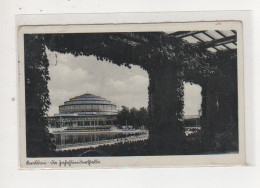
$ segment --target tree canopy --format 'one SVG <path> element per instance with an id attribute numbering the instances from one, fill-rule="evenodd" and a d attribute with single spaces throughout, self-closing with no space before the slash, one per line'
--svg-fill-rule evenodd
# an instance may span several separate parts
<path id="1" fill-rule="evenodd" d="M 148 111 L 146 108 L 142 107 L 139 109 L 133 108 L 129 109 L 128 107 L 124 106 L 122 106 L 122 108 L 118 113 L 117 117 L 118 125 L 121 126 L 130 125 L 134 127 L 135 128 L 140 128 L 141 126 L 145 126 L 145 127 L 149 126 L 148 121 Z"/>

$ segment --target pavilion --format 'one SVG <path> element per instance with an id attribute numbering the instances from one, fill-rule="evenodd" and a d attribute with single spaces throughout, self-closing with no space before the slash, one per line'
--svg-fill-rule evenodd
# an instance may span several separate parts
<path id="1" fill-rule="evenodd" d="M 123 130 L 116 127 L 117 114 L 116 105 L 113 104 L 108 100 L 99 96 L 87 93 L 79 96 L 74 97 L 64 102 L 64 104 L 59 106 L 59 113 L 48 117 L 48 127 L 49 131 L 54 135 L 56 147 L 56 150 L 67 150 L 79 148 L 85 148 L 102 145 L 105 145 L 113 143 L 119 143 L 127 141 L 132 141 L 143 140 L 147 139 L 148 135 L 148 130 Z"/>
<path id="2" fill-rule="evenodd" d="M 116 117 L 117 113 L 116 106 L 109 101 L 101 97 L 90 94 L 84 94 L 70 99 L 69 101 L 64 102 L 64 104 L 59 107 L 59 113 L 54 115 L 55 116 L 48 117 L 48 123 L 50 128 L 73 127 L 87 127 L 90 129 L 96 129 L 100 128 L 104 129 L 113 126 L 116 121 Z"/>

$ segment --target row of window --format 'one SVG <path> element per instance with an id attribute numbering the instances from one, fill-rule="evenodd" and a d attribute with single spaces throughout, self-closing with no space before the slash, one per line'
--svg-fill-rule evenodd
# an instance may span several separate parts
<path id="1" fill-rule="evenodd" d="M 68 101 L 63 104 L 87 104 L 85 103 L 90 104 L 111 104 L 111 102 L 109 101 Z"/>
<path id="2" fill-rule="evenodd" d="M 77 118 L 79 117 L 72 118 L 74 117 L 68 118 L 63 118 L 65 117 L 59 118 L 61 117 L 48 118 L 48 121 L 85 121 L 83 120 L 93 121 L 104 120 L 102 121 L 109 120 L 113 120 L 117 118 L 114 116 L 110 117 L 93 117 L 95 118 L 89 117 L 83 117 Z"/>
<path id="3" fill-rule="evenodd" d="M 61 126 L 59 125 L 68 126 L 76 125 L 80 126 L 84 126 L 99 125 L 113 125 L 114 121 L 112 120 L 110 121 L 78 121 L 64 122 L 60 121 L 62 122 L 49 122 L 49 125 L 54 126 Z"/>
<path id="4" fill-rule="evenodd" d="M 90 110 L 116 110 L 116 106 L 110 105 L 71 105 L 67 106 L 60 106 L 60 110 L 76 110 L 74 109 L 81 110 L 85 110 L 83 109 Z"/>

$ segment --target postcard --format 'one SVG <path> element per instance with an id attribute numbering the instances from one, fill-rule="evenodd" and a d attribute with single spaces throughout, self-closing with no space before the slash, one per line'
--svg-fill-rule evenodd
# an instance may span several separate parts
<path id="1" fill-rule="evenodd" d="M 245 165 L 245 148 L 244 101 L 242 23 L 238 21 L 201 22 L 169 23 L 67 25 L 42 25 L 36 26 L 22 25 L 18 27 L 19 89 L 19 114 L 20 168 L 25 169 L 106 168 L 159 167 L 221 165 Z"/>

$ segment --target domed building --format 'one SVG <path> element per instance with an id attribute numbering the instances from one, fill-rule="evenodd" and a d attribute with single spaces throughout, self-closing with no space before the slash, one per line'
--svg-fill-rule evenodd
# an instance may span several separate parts
<path id="1" fill-rule="evenodd" d="M 92 126 L 98 128 L 101 126 L 111 126 L 115 124 L 117 112 L 116 105 L 112 104 L 111 101 L 107 100 L 104 98 L 90 94 L 82 94 L 84 95 L 77 96 L 66 101 L 65 101 L 63 105 L 59 106 L 59 114 L 55 114 L 54 116 L 48 118 L 49 123 L 49 127 L 53 128 L 68 127 L 75 127 Z"/>
<path id="2" fill-rule="evenodd" d="M 116 106 L 117 105 L 111 104 L 111 101 L 109 101 L 104 98 L 90 94 L 85 94 L 70 99 L 69 101 L 64 102 L 64 105 L 59 106 L 59 110 L 60 114 L 69 114 L 88 115 L 92 115 L 96 114 L 101 115 L 117 115 Z"/>
<path id="3" fill-rule="evenodd" d="M 91 147 L 95 145 L 103 145 L 115 143 L 125 142 L 126 140 L 130 140 L 134 141 L 148 139 L 148 130 L 122 130 L 115 126 L 117 123 L 117 114 L 116 105 L 112 104 L 111 101 L 107 100 L 104 98 L 87 93 L 70 99 L 67 101 L 65 101 L 63 105 L 59 106 L 59 113 L 47 118 L 49 131 L 54 135 L 56 147 L 56 150 L 67 150 Z"/>

